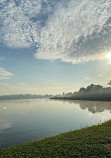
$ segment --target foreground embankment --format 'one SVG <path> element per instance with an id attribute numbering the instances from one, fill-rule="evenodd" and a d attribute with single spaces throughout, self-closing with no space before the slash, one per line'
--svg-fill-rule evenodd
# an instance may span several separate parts
<path id="1" fill-rule="evenodd" d="M 67 133 L 61 134 L 57 136 L 43 139 L 44 140 L 39 140 L 34 142 L 28 143 L 21 145 L 13 146 L 9 148 L 3 149 L 0 150 L 0 158 L 111 158 L 111 121 L 109 121 L 101 125 L 97 125 L 79 130 L 73 131 Z"/>

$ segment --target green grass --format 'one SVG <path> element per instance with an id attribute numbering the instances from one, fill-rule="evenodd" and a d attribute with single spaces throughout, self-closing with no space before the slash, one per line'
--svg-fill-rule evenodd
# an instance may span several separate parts
<path id="1" fill-rule="evenodd" d="M 3 149 L 0 150 L 0 158 L 111 158 L 111 149 L 107 146 L 111 144 L 111 121 L 109 121 L 101 125 L 98 125 L 86 128 L 79 130 L 73 131 L 66 133 L 53 137 L 47 138 L 30 143 L 28 143 L 21 145 L 13 146 L 9 148 Z"/>

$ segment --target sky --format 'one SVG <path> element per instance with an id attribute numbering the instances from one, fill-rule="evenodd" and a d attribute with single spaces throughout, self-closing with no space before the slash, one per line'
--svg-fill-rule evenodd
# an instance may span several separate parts
<path id="1" fill-rule="evenodd" d="M 86 87 L 91 83 L 95 84 L 99 84 L 104 86 L 108 86 L 107 84 L 111 79 L 111 0 L 33 0 L 0 0 L 0 95 L 21 94 L 58 94 L 77 91 L 82 87 Z"/>

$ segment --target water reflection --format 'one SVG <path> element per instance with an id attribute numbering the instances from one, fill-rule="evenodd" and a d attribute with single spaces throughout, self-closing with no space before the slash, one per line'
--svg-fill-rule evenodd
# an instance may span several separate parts
<path id="1" fill-rule="evenodd" d="M 0 148 L 23 143 L 47 137 L 56 135 L 65 132 L 78 129 L 105 121 L 111 119 L 111 102 L 106 102 L 84 101 L 73 101 L 59 100 L 39 99 L 36 99 L 32 100 L 16 100 L 4 101 L 0 101 L 1 110 L 0 111 Z M 5 105 L 6 109 L 3 109 Z"/>
<path id="2" fill-rule="evenodd" d="M 105 110 L 109 110 L 111 114 L 111 103 L 109 102 L 93 102 L 87 101 L 85 102 L 79 102 L 79 104 L 82 110 L 83 109 L 88 109 L 89 112 L 95 113 L 100 112 L 104 112 Z"/>
<path id="3" fill-rule="evenodd" d="M 108 110 L 111 114 L 111 102 L 99 101 L 83 101 L 69 100 L 65 101 L 67 100 L 60 100 L 65 104 L 67 102 L 70 104 L 78 104 L 82 110 L 88 109 L 87 110 L 92 113 L 105 112 L 103 111 Z"/>
<path id="4" fill-rule="evenodd" d="M 0 132 L 8 128 L 12 127 L 12 124 L 4 121 L 5 120 L 0 120 Z"/>

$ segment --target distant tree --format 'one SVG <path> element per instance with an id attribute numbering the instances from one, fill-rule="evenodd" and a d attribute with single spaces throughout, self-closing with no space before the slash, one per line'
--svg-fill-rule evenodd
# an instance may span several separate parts
<path id="1" fill-rule="evenodd" d="M 98 90 L 103 89 L 103 86 L 99 85 L 96 85 L 95 88 L 95 90 Z"/>
<path id="2" fill-rule="evenodd" d="M 91 85 L 87 87 L 87 91 L 90 91 L 103 89 L 103 86 L 99 85 L 97 85 L 91 84 Z"/>
<path id="3" fill-rule="evenodd" d="M 87 87 L 87 91 L 91 91 L 95 89 L 95 85 L 93 84 L 91 84 L 91 85 Z"/>
<path id="4" fill-rule="evenodd" d="M 84 87 L 80 88 L 79 92 L 85 92 L 86 90 L 86 88 L 82 88 Z"/>
<path id="5" fill-rule="evenodd" d="M 109 80 L 108 85 L 111 85 L 111 81 L 110 82 Z"/>

